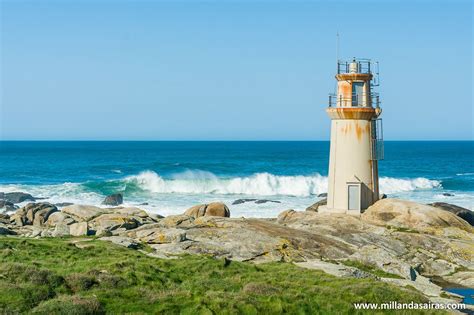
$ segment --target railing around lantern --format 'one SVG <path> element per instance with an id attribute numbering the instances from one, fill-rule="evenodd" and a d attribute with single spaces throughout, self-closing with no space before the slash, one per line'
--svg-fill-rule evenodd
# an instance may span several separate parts
<path id="1" fill-rule="evenodd" d="M 380 118 L 372 120 L 372 129 L 371 127 L 372 133 L 371 137 L 372 155 L 372 160 L 383 160 L 384 158 L 384 151 L 383 130 L 382 120 L 383 119 Z"/>
<path id="2" fill-rule="evenodd" d="M 329 98 L 328 103 L 329 107 L 380 107 L 380 99 L 378 93 L 372 93 L 368 98 L 366 94 L 353 94 L 349 97 L 345 97 L 342 95 L 329 94 Z"/>
<path id="3" fill-rule="evenodd" d="M 370 59 L 360 58 L 356 58 L 352 60 L 337 60 L 337 74 L 344 74 L 351 73 L 355 70 L 355 73 L 364 73 L 373 75 L 372 82 L 372 86 L 380 86 L 379 63 L 376 61 L 371 61 Z M 351 67 L 352 62 L 358 65 L 355 67 Z"/>
<path id="4" fill-rule="evenodd" d="M 350 64 L 355 62 L 356 64 L 357 62 L 357 73 L 372 73 L 371 64 L 372 63 L 370 59 L 358 58 L 355 59 L 350 61 L 340 60 L 338 60 L 337 65 L 337 73 L 340 74 L 351 73 Z"/>

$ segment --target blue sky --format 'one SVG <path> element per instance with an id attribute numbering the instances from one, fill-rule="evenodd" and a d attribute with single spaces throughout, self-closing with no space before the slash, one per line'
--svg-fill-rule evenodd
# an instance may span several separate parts
<path id="1" fill-rule="evenodd" d="M 335 88 L 336 32 L 340 32 L 340 56 L 347 58 L 354 56 L 372 58 L 380 61 L 381 81 L 380 91 L 382 100 L 385 140 L 473 139 L 473 42 L 472 5 L 469 1 L 348 1 L 207 1 L 15 1 L 1 0 L 1 79 L 0 138 L 12 140 L 30 139 L 87 140 L 328 140 L 330 122 L 325 112 L 327 96 Z"/>

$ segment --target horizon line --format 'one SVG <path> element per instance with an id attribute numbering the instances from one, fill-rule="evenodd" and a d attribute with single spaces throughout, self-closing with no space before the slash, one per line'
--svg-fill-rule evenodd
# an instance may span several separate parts
<path id="1" fill-rule="evenodd" d="M 166 139 L 101 139 L 0 139 L 0 142 L 330 142 L 330 139 L 324 140 L 296 140 L 274 139 L 267 139 L 269 140 L 261 139 L 255 139 L 251 140 L 241 139 L 234 140 L 196 139 L 180 139 L 178 140 Z M 461 142 L 473 142 L 474 139 L 391 139 L 389 140 L 384 140 L 384 142 L 398 141 L 411 142 L 419 142 L 423 141 L 430 142 L 452 142 L 456 141 Z"/>

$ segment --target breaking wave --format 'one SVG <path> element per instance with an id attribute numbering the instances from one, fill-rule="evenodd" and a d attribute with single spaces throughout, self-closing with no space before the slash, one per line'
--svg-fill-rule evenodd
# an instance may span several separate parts
<path id="1" fill-rule="evenodd" d="M 422 177 L 413 179 L 402 179 L 386 177 L 381 177 L 379 181 L 380 189 L 381 193 L 391 194 L 395 193 L 412 191 L 417 190 L 427 190 L 435 188 L 442 188 L 440 181 L 427 179 Z"/>
<path id="2" fill-rule="evenodd" d="M 118 191 L 126 194 L 130 198 L 136 197 L 140 199 L 149 200 L 151 194 L 227 195 L 281 196 L 296 197 L 308 197 L 327 192 L 327 177 L 319 174 L 292 176 L 275 175 L 270 173 L 257 173 L 249 176 L 225 178 L 217 176 L 211 172 L 196 170 L 190 170 L 165 178 L 152 171 L 145 171 L 135 175 L 115 180 L 80 183 L 67 183 L 51 185 L 0 185 L 0 191 L 8 192 L 19 191 L 27 192 L 37 197 L 45 197 L 51 203 L 67 201 L 75 203 L 100 204 L 104 196 Z M 386 177 L 381 177 L 380 182 L 380 193 L 393 194 L 422 190 L 427 191 L 434 189 L 442 188 L 440 181 L 423 178 L 406 179 Z"/>
<path id="3" fill-rule="evenodd" d="M 175 175 L 172 179 L 164 179 L 156 173 L 151 171 L 146 171 L 137 175 L 126 178 L 126 181 L 137 185 L 141 188 L 155 193 L 181 193 L 204 194 L 240 194 L 270 196 L 275 195 L 304 196 L 318 194 L 326 191 L 327 183 L 327 178 L 318 174 L 311 176 L 278 176 L 268 173 L 259 173 L 246 177 L 220 178 L 209 172 L 201 171 L 189 171 Z"/>
<path id="4" fill-rule="evenodd" d="M 164 178 L 152 171 L 144 171 L 137 175 L 126 177 L 122 183 L 126 185 L 128 189 L 138 189 L 155 193 L 177 193 L 200 194 L 238 194 L 268 196 L 281 195 L 303 197 L 327 192 L 327 177 L 319 174 L 315 174 L 308 176 L 284 176 L 267 173 L 259 173 L 244 177 L 223 178 L 206 171 L 193 170 L 177 174 L 170 178 Z M 404 179 L 385 177 L 380 178 L 380 191 L 387 194 L 425 189 L 441 188 L 441 182 L 424 178 Z"/>

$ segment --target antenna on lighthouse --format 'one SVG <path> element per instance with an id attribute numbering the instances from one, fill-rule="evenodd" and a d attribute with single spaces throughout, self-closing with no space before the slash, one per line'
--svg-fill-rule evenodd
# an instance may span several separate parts
<path id="1" fill-rule="evenodd" d="M 337 30 L 336 37 L 336 54 L 337 62 L 339 62 L 339 33 Z"/>

